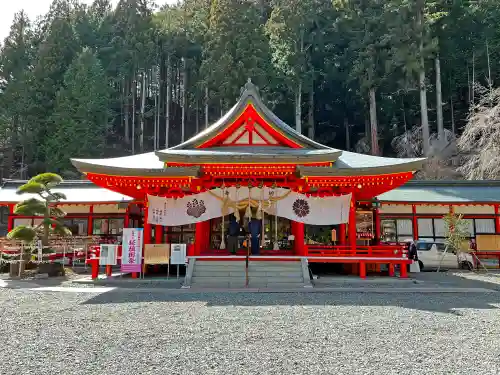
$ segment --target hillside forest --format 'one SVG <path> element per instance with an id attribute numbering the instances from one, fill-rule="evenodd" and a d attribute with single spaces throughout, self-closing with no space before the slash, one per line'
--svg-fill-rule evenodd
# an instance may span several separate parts
<path id="1" fill-rule="evenodd" d="M 496 85 L 500 80 L 500 1 L 492 0 L 185 0 L 173 5 L 154 4 L 148 0 L 121 0 L 113 7 L 108 0 L 96 0 L 89 6 L 74 0 L 54 0 L 48 13 L 31 21 L 24 12 L 17 13 L 8 36 L 0 47 L 0 157 L 2 178 L 27 178 L 45 171 L 57 172 L 68 178 L 79 177 L 68 161 L 70 157 L 99 158 L 130 155 L 173 146 L 190 137 L 215 121 L 235 103 L 245 82 L 251 78 L 267 104 L 279 117 L 302 133 L 331 147 L 382 156 L 429 158 L 419 178 L 434 179 L 500 179 L 500 90 Z"/>

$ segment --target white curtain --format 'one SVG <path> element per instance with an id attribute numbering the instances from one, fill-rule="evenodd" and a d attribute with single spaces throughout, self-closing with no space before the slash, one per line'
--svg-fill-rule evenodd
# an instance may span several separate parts
<path id="1" fill-rule="evenodd" d="M 408 235 L 412 236 L 413 234 L 412 220 L 410 219 L 397 219 L 397 231 L 398 235 Z"/>
<path id="2" fill-rule="evenodd" d="M 425 219 L 419 218 L 418 221 L 418 233 L 419 237 L 432 237 L 433 235 L 433 226 L 432 219 Z"/>
<path id="3" fill-rule="evenodd" d="M 446 235 L 447 230 L 445 221 L 442 219 L 434 219 L 434 223 L 435 235 L 437 237 L 445 237 Z"/>
<path id="4" fill-rule="evenodd" d="M 348 222 L 351 198 L 351 194 L 334 197 L 308 197 L 305 195 L 292 192 L 283 199 L 277 202 L 277 216 L 283 217 L 294 221 L 312 225 L 333 225 Z"/>
<path id="5" fill-rule="evenodd" d="M 494 219 L 475 219 L 476 233 L 495 233 L 495 224 Z"/>

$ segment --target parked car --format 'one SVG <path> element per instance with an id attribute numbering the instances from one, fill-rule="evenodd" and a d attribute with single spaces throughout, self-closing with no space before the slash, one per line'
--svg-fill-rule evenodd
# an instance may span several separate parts
<path id="1" fill-rule="evenodd" d="M 470 254 L 461 252 L 457 255 L 456 251 L 449 249 L 445 254 L 446 245 L 443 243 L 422 241 L 420 240 L 415 242 L 417 249 L 419 264 L 421 270 L 435 269 L 438 268 L 441 261 L 441 268 L 450 268 L 473 269 L 473 259 Z"/>

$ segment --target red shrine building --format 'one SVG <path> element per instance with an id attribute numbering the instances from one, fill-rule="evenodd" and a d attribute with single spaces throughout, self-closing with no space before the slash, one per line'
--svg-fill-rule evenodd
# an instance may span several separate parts
<path id="1" fill-rule="evenodd" d="M 392 266 L 406 263 L 404 251 L 396 244 L 407 239 L 430 238 L 436 241 L 442 239 L 442 215 L 451 211 L 462 213 L 471 223 L 471 238 L 477 233 L 500 233 L 499 194 L 495 198 L 491 187 L 481 187 L 473 183 L 450 183 L 408 182 L 421 167 L 424 159 L 405 159 L 378 157 L 333 149 L 307 138 L 283 122 L 263 103 L 255 86 L 249 81 L 245 86 L 237 103 L 217 122 L 185 142 L 167 149 L 124 157 L 101 159 L 72 159 L 73 165 L 91 181 L 75 181 L 63 183 L 60 188 L 69 198 L 61 206 L 67 212 L 66 223 L 76 235 L 102 236 L 102 242 L 119 242 L 122 229 L 144 227 L 144 243 L 188 243 L 190 257 L 228 257 L 229 253 L 220 246 L 228 217 L 223 216 L 194 224 L 174 226 L 150 225 L 147 218 L 148 195 L 169 198 L 178 198 L 232 186 L 280 188 L 319 199 L 351 193 L 351 202 L 347 222 L 332 226 L 313 226 L 280 217 L 267 216 L 263 217 L 261 256 L 278 260 L 288 257 L 306 258 L 310 262 L 332 262 L 358 265 L 363 277 L 367 265 L 384 263 Z M 0 191 L 1 223 L 8 230 L 37 219 L 12 215 L 13 206 L 20 199 L 13 194 L 20 182 L 8 181 Z M 272 246 L 274 241 L 279 243 L 279 250 Z"/>
<path id="2" fill-rule="evenodd" d="M 356 230 L 356 223 L 361 209 L 371 210 L 374 198 L 407 182 L 422 165 L 423 159 L 401 159 L 378 157 L 353 153 L 331 148 L 314 141 L 297 132 L 278 118 L 262 101 L 256 87 L 249 81 L 244 87 L 238 101 L 222 118 L 206 129 L 180 145 L 163 150 L 125 157 L 102 159 L 71 159 L 74 166 L 96 185 L 131 198 L 144 210 L 136 214 L 142 218 L 145 243 L 177 241 L 187 242 L 193 240 L 184 234 L 184 228 L 166 228 L 159 226 L 152 228 L 147 219 L 147 196 L 180 197 L 226 186 L 276 186 L 306 195 L 320 198 L 335 195 L 352 194 L 348 225 L 340 224 L 336 229 L 334 241 L 340 246 L 349 247 L 349 255 L 355 256 L 358 242 L 366 246 L 379 244 L 372 239 L 381 237 L 377 226 L 367 225 L 361 236 Z M 219 228 L 222 218 L 195 223 L 194 234 L 194 246 L 190 255 L 195 256 L 222 253 L 217 248 L 221 241 Z M 306 243 L 306 232 L 303 223 L 269 219 L 262 229 L 275 225 L 280 228 L 269 228 L 269 233 L 293 235 L 293 249 L 284 245 L 280 255 L 306 256 L 309 252 Z"/>

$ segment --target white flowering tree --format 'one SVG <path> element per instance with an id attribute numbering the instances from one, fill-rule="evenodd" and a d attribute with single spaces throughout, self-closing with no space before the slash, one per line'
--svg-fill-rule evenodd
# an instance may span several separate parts
<path id="1" fill-rule="evenodd" d="M 444 129 L 444 139 L 439 139 L 437 133 L 431 134 L 429 142 L 429 155 L 421 171 L 418 172 L 417 177 L 421 179 L 433 180 L 454 179 L 460 178 L 460 174 L 457 171 L 456 165 L 458 164 L 458 160 L 455 135 L 449 129 Z M 391 145 L 396 152 L 398 157 L 405 158 L 417 158 L 423 156 L 423 143 L 422 130 L 421 126 L 416 126 L 393 138 Z"/>
<path id="2" fill-rule="evenodd" d="M 479 101 L 471 108 L 464 131 L 458 141 L 458 147 L 463 156 L 463 163 L 459 169 L 467 179 L 484 180 L 500 178 L 500 88 L 492 89 L 488 89 L 478 86 L 475 91 L 481 95 Z"/>

